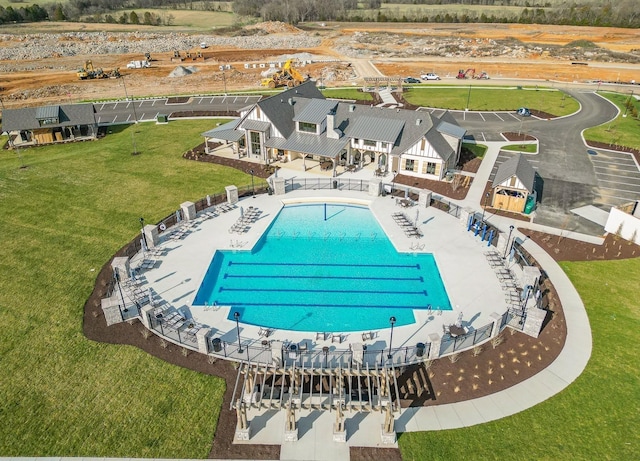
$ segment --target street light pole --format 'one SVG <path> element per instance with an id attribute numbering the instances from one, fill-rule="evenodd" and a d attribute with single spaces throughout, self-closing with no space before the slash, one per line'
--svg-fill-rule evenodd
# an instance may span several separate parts
<path id="1" fill-rule="evenodd" d="M 395 316 L 391 316 L 389 320 L 391 327 L 390 337 L 389 350 L 387 357 L 389 360 L 393 358 L 391 353 L 392 347 L 393 333 L 394 325 L 396 323 L 396 319 Z"/>
<path id="2" fill-rule="evenodd" d="M 144 228 L 144 219 L 145 218 L 141 217 L 139 219 L 141 226 L 141 231 L 142 237 L 144 244 L 144 248 L 148 249 L 148 244 L 145 233 Z"/>
<path id="3" fill-rule="evenodd" d="M 137 155 L 138 153 L 134 134 L 135 128 L 133 128 L 131 132 L 132 141 L 133 149 L 133 155 Z M 129 97 L 127 92 L 125 80 L 124 75 L 121 77 L 124 89 L 126 99 L 127 103 L 129 101 Z M 138 123 L 137 119 L 137 115 L 135 109 L 135 100 L 134 102 L 132 98 L 132 107 L 134 119 L 134 124 Z"/>
<path id="4" fill-rule="evenodd" d="M 239 353 L 243 353 L 243 351 L 240 338 L 239 321 L 240 314 L 236 311 L 233 315 L 235 319 L 236 323 L 237 332 L 238 344 L 238 351 Z"/>
<path id="5" fill-rule="evenodd" d="M 392 197 L 395 189 L 395 179 L 397 174 L 397 170 L 393 170 L 392 187 L 391 191 L 391 195 Z"/>
<path id="6" fill-rule="evenodd" d="M 487 192 L 484 199 L 482 215 L 481 220 L 481 224 L 485 223 L 484 222 L 485 211 L 488 198 L 489 198 L 490 194 L 491 193 Z"/>
<path id="7" fill-rule="evenodd" d="M 471 89 L 471 85 L 470 83 L 468 91 L 468 96 L 467 98 L 466 109 L 464 110 L 468 111 L 469 109 L 470 97 Z"/>
<path id="8" fill-rule="evenodd" d="M 253 198 L 255 198 L 254 178 L 254 170 L 252 169 L 248 171 L 251 175 L 252 193 Z"/>
<path id="9" fill-rule="evenodd" d="M 503 259 L 505 259 L 507 254 L 507 250 L 509 249 L 509 243 L 511 239 L 512 232 L 515 226 L 511 225 L 509 227 L 509 232 L 507 241 L 505 245 L 505 250 L 503 255 Z"/>

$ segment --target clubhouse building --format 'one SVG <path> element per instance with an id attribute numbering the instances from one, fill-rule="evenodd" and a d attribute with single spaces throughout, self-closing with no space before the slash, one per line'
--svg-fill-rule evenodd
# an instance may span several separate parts
<path id="1" fill-rule="evenodd" d="M 458 162 L 465 130 L 459 126 L 449 111 L 438 117 L 426 112 L 357 104 L 326 99 L 311 81 L 267 98 L 240 111 L 240 118 L 203 133 L 206 152 L 216 155 L 212 143 L 230 144 L 239 158 L 246 158 L 266 164 L 278 161 L 284 163 L 299 159 L 320 165 L 323 170 L 332 170 L 334 177 L 338 174 L 337 167 L 343 167 L 345 172 L 372 165 L 377 174 L 383 175 L 390 171 L 405 175 L 442 181 Z"/>

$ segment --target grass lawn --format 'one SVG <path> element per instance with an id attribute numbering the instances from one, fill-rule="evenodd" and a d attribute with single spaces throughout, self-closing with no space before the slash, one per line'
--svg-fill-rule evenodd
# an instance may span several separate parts
<path id="1" fill-rule="evenodd" d="M 616 119 L 605 124 L 585 130 L 584 134 L 585 140 L 608 143 L 637 149 L 640 148 L 640 121 L 637 114 L 640 112 L 640 102 L 634 98 L 630 98 L 628 94 L 601 92 L 599 94 L 605 97 L 619 107 L 620 113 Z M 635 111 L 635 117 L 631 108 L 627 109 L 626 104 L 629 100 Z M 626 109 L 627 116 L 623 117 Z"/>
<path id="2" fill-rule="evenodd" d="M 509 145 L 501 147 L 501 151 L 502 150 L 531 153 L 537 153 L 538 151 L 537 144 L 512 144 L 514 145 Z"/>
<path id="3" fill-rule="evenodd" d="M 168 125 L 143 124 L 133 127 L 113 127 L 114 133 L 98 141 L 21 150 L 27 169 L 19 169 L 20 161 L 14 152 L 0 151 L 0 210 L 3 216 L 0 268 L 0 367 L 3 377 L 0 381 L 0 456 L 42 456 L 204 458 L 208 454 L 218 418 L 224 386 L 224 381 L 173 366 L 150 356 L 136 348 L 89 342 L 82 334 L 83 305 L 91 292 L 96 274 L 113 253 L 137 234 L 141 215 L 150 224 L 177 209 L 182 202 L 221 192 L 227 184 L 246 185 L 251 179 L 243 173 L 212 164 L 182 160 L 181 153 L 203 141 L 200 134 L 216 125 L 212 120 L 171 121 Z M 132 129 L 140 155 L 132 156 Z"/>
<path id="4" fill-rule="evenodd" d="M 636 301 L 640 275 L 640 259 L 633 260 L 566 263 L 561 264 L 579 292 L 588 312 L 593 334 L 593 353 L 584 373 L 564 391 L 550 399 L 522 413 L 487 424 L 454 430 L 403 434 L 398 438 L 404 461 L 429 459 L 449 460 L 464 452 L 471 459 L 519 460 L 523 459 L 622 460 L 637 459 L 639 444 L 637 433 L 640 422 L 640 379 L 637 372 L 638 360 L 636 336 L 640 326 L 640 309 Z"/>
<path id="5" fill-rule="evenodd" d="M 467 99 L 469 110 L 482 111 L 516 110 L 521 107 L 542 111 L 557 116 L 563 116 L 576 112 L 579 108 L 578 103 L 570 96 L 558 90 L 546 88 L 526 88 L 518 89 L 514 88 L 466 87 L 446 87 L 439 85 L 411 87 L 404 92 L 404 97 L 408 102 L 417 106 L 443 108 L 455 110 L 462 110 L 467 108 Z"/>
<path id="6" fill-rule="evenodd" d="M 462 147 L 465 148 L 473 153 L 475 157 L 479 158 L 483 158 L 489 148 L 486 145 L 480 144 L 463 142 Z"/>
<path id="7" fill-rule="evenodd" d="M 351 100 L 374 101 L 370 93 L 363 92 L 356 89 L 350 88 L 330 88 L 322 90 L 323 95 L 327 98 L 343 99 L 347 100 Z"/>

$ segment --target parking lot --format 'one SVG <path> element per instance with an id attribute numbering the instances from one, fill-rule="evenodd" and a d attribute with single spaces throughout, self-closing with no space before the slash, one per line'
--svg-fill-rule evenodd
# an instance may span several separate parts
<path id="1" fill-rule="evenodd" d="M 631 154 L 607 151 L 595 150 L 598 155 L 588 155 L 593 165 L 597 180 L 600 198 L 596 202 L 605 205 L 615 205 L 636 200 L 640 197 L 640 168 Z"/>

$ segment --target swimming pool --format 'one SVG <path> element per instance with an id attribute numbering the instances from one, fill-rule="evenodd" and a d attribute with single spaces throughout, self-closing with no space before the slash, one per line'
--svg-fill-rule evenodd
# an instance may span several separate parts
<path id="1" fill-rule="evenodd" d="M 216 251 L 193 302 L 194 306 L 217 305 L 231 307 L 228 319 L 233 320 L 233 312 L 239 312 L 242 322 L 271 328 L 300 331 L 342 332 L 381 329 L 389 326 L 389 317 L 396 316 L 398 326 L 415 323 L 413 309 L 452 310 L 434 258 L 431 254 L 398 254 L 369 209 L 362 206 L 338 204 L 285 205 L 252 251 Z"/>

